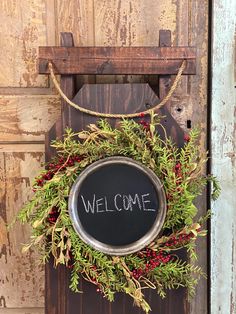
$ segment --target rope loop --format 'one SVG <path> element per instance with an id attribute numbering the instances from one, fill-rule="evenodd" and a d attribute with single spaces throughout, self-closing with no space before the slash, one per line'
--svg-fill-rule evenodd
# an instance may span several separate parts
<path id="1" fill-rule="evenodd" d="M 141 112 L 131 113 L 125 114 L 121 114 L 103 113 L 87 109 L 73 102 L 65 95 L 60 86 L 55 76 L 53 68 L 53 65 L 51 61 L 49 61 L 48 66 L 51 77 L 54 84 L 58 92 L 65 102 L 69 103 L 68 104 L 81 112 L 94 116 L 104 118 L 133 118 L 147 115 L 154 111 L 156 111 L 163 107 L 169 100 L 173 94 L 176 89 L 186 66 L 186 60 L 183 60 L 183 61 L 181 65 L 170 89 L 166 96 L 164 97 L 162 101 L 158 103 L 153 107 Z"/>

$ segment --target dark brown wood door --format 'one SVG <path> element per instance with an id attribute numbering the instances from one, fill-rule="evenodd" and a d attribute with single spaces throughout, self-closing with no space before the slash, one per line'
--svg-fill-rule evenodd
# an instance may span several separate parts
<path id="1" fill-rule="evenodd" d="M 173 34 L 172 42 L 176 45 L 196 45 L 198 49 L 197 62 L 197 75 L 193 77 L 184 77 L 178 89 L 168 104 L 160 112 L 166 116 L 163 122 L 171 134 L 178 140 L 180 133 L 201 122 L 202 132 L 202 148 L 206 142 L 206 125 L 207 113 L 206 109 L 207 85 L 206 79 L 207 75 L 207 23 L 208 5 L 206 0 L 200 5 L 195 1 L 190 3 L 185 1 L 176 5 L 176 27 L 177 33 Z M 109 303 L 98 294 L 95 287 L 83 280 L 80 281 L 80 288 L 84 294 L 74 294 L 69 289 L 70 271 L 62 267 L 56 270 L 52 268 L 52 263 L 46 267 L 46 314 L 113 314 L 131 314 L 142 313 L 141 309 L 135 308 L 131 299 L 121 294 L 117 296 L 114 303 Z M 165 300 L 160 300 L 155 291 L 147 291 L 146 295 L 154 313 L 168 314 L 173 313 L 177 314 L 196 313 L 202 314 L 207 313 L 207 282 L 202 280 L 197 288 L 196 297 L 189 303 L 186 298 L 186 291 L 182 289 L 169 292 Z M 148 77 L 140 76 L 101 76 L 77 77 L 76 82 L 72 76 L 66 75 L 61 77 L 61 85 L 69 98 L 73 99 L 77 91 L 86 82 L 92 83 L 137 82 L 149 82 L 159 98 L 163 98 L 170 86 L 171 80 L 170 76 L 160 77 L 152 76 Z M 87 124 L 96 122 L 95 118 L 81 113 L 63 103 L 61 118 L 50 131 L 48 135 L 46 152 L 48 160 L 53 153 L 49 146 L 50 140 L 62 135 L 64 128 L 68 126 L 77 131 L 85 128 Z M 96 107 L 96 101 L 91 109 L 107 112 L 121 112 L 125 113 L 146 110 L 145 104 L 137 101 L 136 106 L 122 102 L 115 109 L 104 101 L 103 106 Z M 206 241 L 202 239 L 197 249 L 200 254 L 200 264 L 206 269 L 207 262 L 206 257 Z M 62 44 L 66 46 L 72 46 L 72 40 L 64 37 Z M 153 37 L 149 45 L 158 45 L 159 35 Z M 205 197 L 198 200 L 203 212 L 205 211 Z M 169 46 L 170 42 L 164 40 L 161 44 Z M 153 6 L 153 3 L 149 2 L 149 7 Z M 111 124 L 117 124 L 114 119 Z M 201 29 L 204 24 L 206 29 Z"/>
<path id="2" fill-rule="evenodd" d="M 76 294 L 71 292 L 68 287 L 70 279 L 70 270 L 61 267 L 57 270 L 53 269 L 52 263 L 47 267 L 46 280 L 46 313 L 69 314 L 90 314 L 94 313 L 99 314 L 133 314 L 142 313 L 142 310 L 133 306 L 133 299 L 123 294 L 117 294 L 115 302 L 111 303 L 104 299 L 100 294 L 96 292 L 96 286 L 81 279 L 80 284 L 80 288 L 83 294 Z M 73 101 L 79 102 L 85 100 L 85 96 L 92 90 L 90 96 L 91 102 L 83 103 L 88 109 L 95 109 L 101 112 L 112 113 L 116 112 L 129 113 L 146 110 L 146 103 L 142 99 L 148 99 L 148 105 L 152 106 L 158 99 L 157 96 L 150 95 L 150 87 L 145 84 L 138 84 L 136 89 L 129 90 L 127 85 L 123 86 L 119 84 L 114 89 L 114 85 L 103 84 L 103 86 L 93 85 L 91 90 L 88 85 L 84 85 Z M 178 308 L 178 313 L 184 313 L 186 308 L 185 289 L 181 289 L 169 292 L 166 299 L 162 300 L 158 297 L 157 292 L 149 289 L 145 294 L 147 299 L 153 310 L 162 313 L 176 313 L 176 308 Z M 97 118 L 84 114 L 73 108 L 68 108 L 68 104 L 64 104 L 62 112 L 62 118 L 49 134 L 48 140 L 53 140 L 56 136 L 60 136 L 66 126 L 71 127 L 75 132 L 84 129 L 90 123 L 96 123 Z M 181 139 L 183 139 L 183 131 L 165 107 L 159 113 L 166 117 L 161 120 L 169 134 L 173 136 L 178 143 L 178 145 L 182 145 Z M 72 95 L 73 78 L 62 76 L 62 85 L 67 93 Z M 119 89 L 121 93 L 127 92 L 127 98 L 125 102 L 121 96 L 114 101 L 111 100 L 119 94 Z M 113 119 L 109 122 L 115 126 L 118 120 Z M 50 148 L 47 146 L 48 158 L 50 157 Z M 106 97 L 107 92 L 110 97 Z"/>

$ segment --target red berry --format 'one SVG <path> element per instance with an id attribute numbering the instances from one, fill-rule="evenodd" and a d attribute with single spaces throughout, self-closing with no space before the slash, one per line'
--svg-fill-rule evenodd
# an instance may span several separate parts
<path id="1" fill-rule="evenodd" d="M 70 263 L 67 267 L 68 269 L 72 269 L 74 267 L 71 263 L 71 266 Z"/>
<path id="2" fill-rule="evenodd" d="M 44 180 L 41 179 L 37 180 L 38 187 L 39 186 L 43 186 L 43 181 Z"/>
<path id="3" fill-rule="evenodd" d="M 145 115 L 142 111 L 139 115 L 140 117 L 144 117 Z"/>
<path id="4" fill-rule="evenodd" d="M 68 162 L 69 167 L 70 166 L 73 166 L 74 164 L 74 162 L 71 158 Z"/>
<path id="5" fill-rule="evenodd" d="M 181 165 L 182 164 L 178 163 L 175 165 L 175 169 L 178 170 L 181 168 Z"/>
<path id="6" fill-rule="evenodd" d="M 190 136 L 187 134 L 184 135 L 184 140 L 185 142 L 189 142 L 190 140 Z"/>

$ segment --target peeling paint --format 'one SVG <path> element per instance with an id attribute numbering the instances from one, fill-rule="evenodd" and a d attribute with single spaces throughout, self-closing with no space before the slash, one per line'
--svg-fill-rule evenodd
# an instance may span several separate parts
<path id="1" fill-rule="evenodd" d="M 2 256 L 4 249 L 3 251 L 3 247 L 1 247 L 2 246 L 8 242 L 7 239 L 7 228 L 6 221 L 4 221 L 4 219 L 0 216 L 0 250 L 1 250 L 0 253 L 0 257 L 1 259 L 1 254 Z"/>
<path id="2" fill-rule="evenodd" d="M 11 153 L 4 153 L 5 159 L 5 164 L 1 167 L 6 177 L 4 181 L 6 195 L 4 203 L 2 203 L 2 208 L 0 222 L 0 226 L 1 234 L 5 236 L 1 239 L 0 252 L 0 294 L 2 296 L 0 308 L 4 306 L 11 308 L 24 307 L 42 307 L 44 298 L 43 292 L 44 288 L 44 276 L 43 267 L 38 265 L 38 255 L 31 250 L 28 254 L 22 255 L 20 246 L 28 241 L 29 233 L 29 227 L 16 224 L 8 233 L 3 217 L 6 216 L 6 222 L 9 223 L 13 220 L 19 209 L 32 194 L 30 183 L 41 167 L 41 163 L 45 156 L 41 153 L 36 153 L 15 152 Z"/>
<path id="3" fill-rule="evenodd" d="M 0 0 L 0 18 L 1 40 L 1 47 L 2 51 L 0 59 L 0 87 L 47 87 L 48 83 L 47 77 L 42 76 L 40 77 L 37 73 L 37 69 L 36 65 L 37 59 L 37 47 L 40 45 L 46 45 L 47 41 L 46 23 L 43 19 L 43 14 L 46 9 L 46 0 L 23 0 L 19 1 L 13 0 Z"/>
<path id="4" fill-rule="evenodd" d="M 227 314 L 225 313 L 235 314 L 236 290 L 236 274 L 235 237 L 236 215 L 235 216 L 236 202 L 235 194 L 236 188 L 236 166 L 235 162 L 236 134 L 235 111 L 236 113 L 236 95 L 234 85 L 234 73 L 235 69 L 234 56 L 234 42 L 236 19 L 236 2 L 224 0 L 214 1 L 213 10 L 213 27 L 212 84 L 212 172 L 217 175 L 221 185 L 222 191 L 218 200 L 213 203 L 212 209 L 213 213 L 211 226 L 211 313 Z"/>
<path id="5" fill-rule="evenodd" d="M 12 97 L 5 95 L 7 96 L 0 96 L 0 141 L 6 140 L 11 141 L 21 140 L 28 141 L 44 140 L 45 134 L 50 128 L 60 115 L 60 101 L 58 96 L 40 98 L 33 95 L 29 97 L 25 97 L 19 96 Z"/>
<path id="6" fill-rule="evenodd" d="M 4 297 L 5 296 L 0 296 L 0 308 L 6 308 L 6 301 Z"/>

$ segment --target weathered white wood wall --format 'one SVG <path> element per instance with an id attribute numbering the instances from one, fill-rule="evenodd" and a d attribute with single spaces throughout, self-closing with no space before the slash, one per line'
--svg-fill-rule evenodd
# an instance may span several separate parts
<path id="1" fill-rule="evenodd" d="M 211 232 L 211 314 L 236 314 L 236 115 L 235 62 L 235 37 L 236 15 L 236 1 L 228 0 L 215 0 L 213 3 L 213 22 L 212 67 L 212 172 L 217 175 L 221 183 L 222 191 L 220 198 L 213 205 L 213 212 Z"/>

